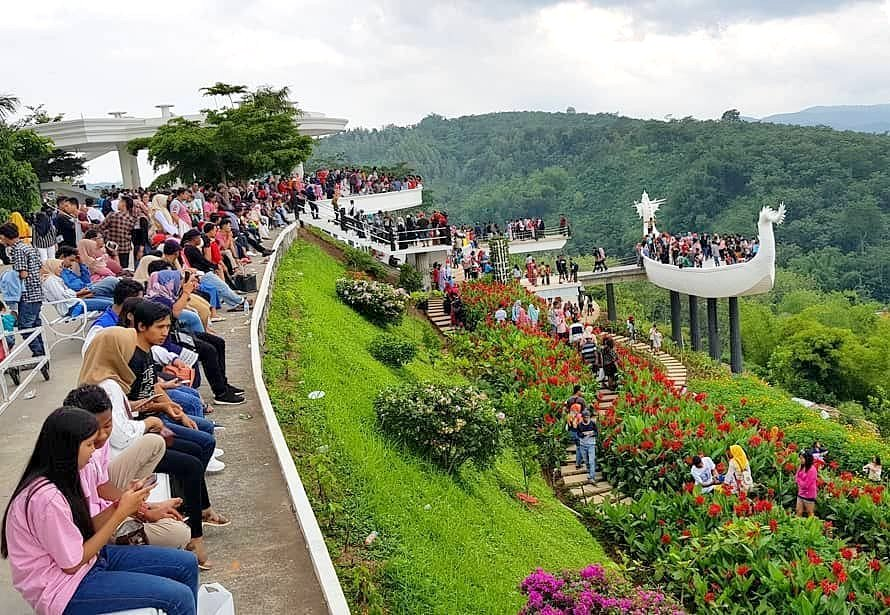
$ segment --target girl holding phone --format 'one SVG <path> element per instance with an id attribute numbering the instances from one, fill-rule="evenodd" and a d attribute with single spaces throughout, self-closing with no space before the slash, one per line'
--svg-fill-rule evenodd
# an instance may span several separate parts
<path id="1" fill-rule="evenodd" d="M 51 413 L 45 421 L 24 472 L 12 495 L 4 517 L 0 554 L 10 560 L 13 584 L 39 615 L 89 615 L 136 608 L 160 608 L 169 615 L 195 615 L 198 573 L 196 556 L 190 552 L 150 546 L 116 546 L 107 544 L 116 528 L 127 518 L 139 511 L 151 488 L 144 484 L 124 492 L 114 505 L 91 519 L 78 472 L 85 466 L 94 452 L 98 426 L 95 416 L 80 408 L 62 407 Z"/>

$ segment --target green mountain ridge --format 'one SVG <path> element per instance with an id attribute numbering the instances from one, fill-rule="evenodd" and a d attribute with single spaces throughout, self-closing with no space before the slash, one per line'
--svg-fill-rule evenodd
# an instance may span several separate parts
<path id="1" fill-rule="evenodd" d="M 608 114 L 509 112 L 448 119 L 432 114 L 414 126 L 351 130 L 319 141 L 307 168 L 327 164 L 408 164 L 424 176 L 426 206 L 447 210 L 453 222 L 502 222 L 519 216 L 541 216 L 552 226 L 563 212 L 569 217 L 574 234 L 566 252 L 588 254 L 600 244 L 612 255 L 629 256 L 642 231 L 632 204 L 645 188 L 652 197 L 667 197 L 659 218 L 659 227 L 673 231 L 728 232 L 754 235 L 758 209 L 784 201 L 788 210 L 787 222 L 776 230 L 780 265 L 812 277 L 826 290 L 855 290 L 883 301 L 890 299 L 890 285 L 884 283 L 884 275 L 890 276 L 890 240 L 885 235 L 890 208 L 890 136 L 836 131 L 826 128 L 735 121 L 639 120 Z"/>

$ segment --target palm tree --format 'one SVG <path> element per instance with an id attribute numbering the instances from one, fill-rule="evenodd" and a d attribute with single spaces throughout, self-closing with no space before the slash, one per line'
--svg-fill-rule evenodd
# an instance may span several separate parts
<path id="1" fill-rule="evenodd" d="M 4 120 L 9 115 L 15 111 L 19 104 L 19 100 L 16 96 L 0 94 L 0 121 Z"/>

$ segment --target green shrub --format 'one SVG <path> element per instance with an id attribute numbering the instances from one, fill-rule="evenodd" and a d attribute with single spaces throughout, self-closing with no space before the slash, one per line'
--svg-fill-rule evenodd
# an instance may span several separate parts
<path id="1" fill-rule="evenodd" d="M 439 385 L 430 383 L 392 387 L 380 392 L 374 403 L 378 421 L 384 432 L 450 473 L 455 472 L 467 461 L 471 461 L 478 467 L 487 467 L 493 462 L 500 448 L 500 426 L 491 403 L 485 395 L 472 387 Z"/>
<path id="2" fill-rule="evenodd" d="M 404 263 L 399 268 L 399 274 L 398 285 L 408 293 L 412 293 L 423 289 L 423 277 L 414 266 L 408 263 Z"/>
<path id="3" fill-rule="evenodd" d="M 413 359 L 417 352 L 417 345 L 412 341 L 400 336 L 385 333 L 377 336 L 372 340 L 369 346 L 369 352 L 374 358 L 387 365 L 398 367 L 407 363 Z"/>
<path id="4" fill-rule="evenodd" d="M 386 271 L 381 263 L 370 254 L 361 250 L 348 246 L 344 246 L 344 263 L 347 269 L 353 271 L 366 273 L 378 279 L 384 279 L 386 276 Z"/>
<path id="5" fill-rule="evenodd" d="M 395 324 L 400 322 L 406 310 L 408 295 L 401 290 L 384 283 L 358 279 L 339 278 L 335 284 L 336 293 L 341 300 L 370 320 L 379 324 Z"/>

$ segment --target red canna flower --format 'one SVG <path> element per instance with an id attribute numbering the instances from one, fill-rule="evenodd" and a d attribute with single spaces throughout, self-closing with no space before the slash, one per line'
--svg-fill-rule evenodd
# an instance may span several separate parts
<path id="1" fill-rule="evenodd" d="M 832 593 L 836 591 L 838 587 L 837 583 L 832 582 L 827 578 L 825 578 L 820 581 L 820 585 L 822 589 L 823 594 L 827 595 Z"/>
<path id="2" fill-rule="evenodd" d="M 776 533 L 778 529 L 778 523 L 776 519 L 770 519 L 769 522 L 769 526 L 772 533 Z"/>
<path id="3" fill-rule="evenodd" d="M 652 441 L 648 440 L 644 440 L 640 445 L 640 449 L 641 448 L 645 450 L 650 450 L 654 447 L 654 443 Z"/>
<path id="4" fill-rule="evenodd" d="M 855 555 L 855 551 L 851 548 L 845 547 L 840 550 L 840 554 L 843 559 L 848 560 L 852 560 Z"/>
<path id="5" fill-rule="evenodd" d="M 877 559 L 872 559 L 869 563 L 869 567 L 874 571 L 880 571 L 881 567 L 882 567 L 881 562 Z"/>
<path id="6" fill-rule="evenodd" d="M 839 462 L 833 460 L 829 462 L 829 467 L 833 470 L 837 470 L 839 467 Z"/>
<path id="7" fill-rule="evenodd" d="M 662 544 L 665 545 L 669 545 L 671 542 L 671 538 L 670 534 L 666 533 L 662 535 L 661 540 Z"/>
<path id="8" fill-rule="evenodd" d="M 815 589 L 816 585 L 814 581 L 812 580 L 808 580 L 804 588 L 808 591 L 812 591 Z"/>
<path id="9" fill-rule="evenodd" d="M 822 561 L 821 557 L 812 549 L 807 549 L 807 556 L 811 564 L 816 565 L 820 564 Z"/>
<path id="10" fill-rule="evenodd" d="M 710 603 L 714 601 L 715 600 L 715 596 L 714 592 L 710 591 L 705 594 L 704 598 L 705 602 Z"/>
<path id="11" fill-rule="evenodd" d="M 722 508 L 718 503 L 714 503 L 709 506 L 708 514 L 713 518 L 719 516 L 722 512 Z"/>
<path id="12" fill-rule="evenodd" d="M 739 565 L 736 571 L 739 576 L 746 576 L 750 569 L 748 566 L 744 565 Z"/>
<path id="13" fill-rule="evenodd" d="M 687 530 L 683 530 L 681 534 L 684 538 L 689 538 L 692 536 L 691 531 Z"/>
<path id="14" fill-rule="evenodd" d="M 705 503 L 705 499 L 703 495 L 700 495 L 696 496 L 695 501 L 696 505 L 702 505 Z"/>
<path id="15" fill-rule="evenodd" d="M 692 493 L 692 492 L 694 488 L 694 483 L 692 482 L 685 482 L 683 488 L 684 486 L 684 491 L 687 493 Z"/>
<path id="16" fill-rule="evenodd" d="M 847 601 L 851 602 L 855 602 L 856 600 L 856 594 L 854 591 L 850 591 L 847 596 Z"/>

